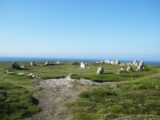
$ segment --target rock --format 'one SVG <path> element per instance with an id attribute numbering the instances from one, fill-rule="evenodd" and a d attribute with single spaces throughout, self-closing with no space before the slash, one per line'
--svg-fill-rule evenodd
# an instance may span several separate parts
<path id="1" fill-rule="evenodd" d="M 36 66 L 36 62 L 34 61 L 32 62 L 30 62 L 31 67 L 32 66 Z"/>
<path id="2" fill-rule="evenodd" d="M 56 62 L 57 65 L 61 65 L 63 63 L 59 61 Z"/>
<path id="3" fill-rule="evenodd" d="M 135 60 L 133 61 L 133 65 L 137 67 L 138 66 L 138 62 L 139 61 Z"/>
<path id="4" fill-rule="evenodd" d="M 140 66 L 144 66 L 144 62 L 142 61 L 140 61 L 139 64 Z"/>
<path id="5" fill-rule="evenodd" d="M 115 64 L 115 61 L 110 61 L 110 64 L 113 64 L 111 65 Z"/>
<path id="6" fill-rule="evenodd" d="M 144 68 L 144 62 L 142 61 L 140 61 L 136 69 L 136 71 L 139 71 L 144 70 L 145 66 Z"/>
<path id="7" fill-rule="evenodd" d="M 80 64 L 80 68 L 83 69 L 87 68 L 86 67 L 86 66 L 82 61 Z"/>
<path id="8" fill-rule="evenodd" d="M 129 64 L 129 66 L 127 66 L 126 71 L 129 72 L 133 69 L 132 68 Z"/>
<path id="9" fill-rule="evenodd" d="M 19 69 L 24 69 L 24 66 L 22 66 L 19 64 L 15 62 L 12 64 L 12 68 Z"/>
<path id="10" fill-rule="evenodd" d="M 104 74 L 104 68 L 102 66 L 97 69 L 97 74 Z"/>
<path id="11" fill-rule="evenodd" d="M 15 73 L 8 70 L 6 70 L 6 74 L 9 75 L 15 75 Z"/>
<path id="12" fill-rule="evenodd" d="M 120 62 L 117 58 L 115 61 L 115 64 L 120 64 Z"/>
<path id="13" fill-rule="evenodd" d="M 50 65 L 49 62 L 50 61 L 46 61 L 44 64 L 44 66 L 46 66 Z"/>
<path id="14" fill-rule="evenodd" d="M 119 74 L 125 71 L 123 67 L 122 66 L 119 70 L 118 68 L 117 74 Z"/>
<path id="15" fill-rule="evenodd" d="M 24 74 L 25 73 L 22 72 L 18 73 L 19 76 L 23 76 Z"/>
<path id="16" fill-rule="evenodd" d="M 121 66 L 120 71 L 125 71 L 123 67 L 122 68 Z"/>
<path id="17" fill-rule="evenodd" d="M 37 76 L 32 73 L 31 73 L 27 75 L 31 78 L 35 78 Z"/>

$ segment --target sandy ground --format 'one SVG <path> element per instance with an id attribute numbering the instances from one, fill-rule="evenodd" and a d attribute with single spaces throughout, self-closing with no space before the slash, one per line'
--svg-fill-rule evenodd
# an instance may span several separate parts
<path id="1" fill-rule="evenodd" d="M 76 80 L 71 80 L 70 77 L 65 77 L 67 78 L 54 79 L 44 80 L 40 82 L 40 86 L 41 90 L 39 93 L 39 104 L 42 109 L 42 111 L 38 114 L 33 117 L 33 120 L 70 120 L 69 111 L 66 105 L 68 103 L 74 102 L 77 99 L 80 92 L 75 87 L 75 83 L 81 85 L 85 86 L 96 85 L 107 85 L 107 84 L 114 88 L 116 85 L 112 83 L 106 82 L 108 83 L 99 83 L 93 82 L 90 80 L 82 79 L 75 81 Z"/>
<path id="2" fill-rule="evenodd" d="M 69 120 L 68 112 L 69 112 L 66 106 L 66 103 L 74 102 L 76 99 L 78 95 L 78 93 L 74 88 L 72 82 L 73 82 L 71 79 L 67 78 L 62 78 L 60 79 L 52 79 L 41 81 L 40 84 L 41 90 L 39 94 L 39 102 L 41 109 L 42 107 L 42 112 L 38 113 L 40 114 L 35 115 L 33 119 L 36 120 Z"/>

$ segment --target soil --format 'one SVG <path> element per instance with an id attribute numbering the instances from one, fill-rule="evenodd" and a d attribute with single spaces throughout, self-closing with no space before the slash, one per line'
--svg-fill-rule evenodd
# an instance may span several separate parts
<path id="1" fill-rule="evenodd" d="M 69 116 L 69 111 L 66 105 L 66 104 L 74 102 L 77 99 L 80 92 L 75 86 L 75 83 L 83 86 L 98 85 L 108 85 L 114 88 L 116 85 L 112 83 L 99 83 L 93 82 L 90 80 L 83 79 L 77 80 L 73 80 L 69 78 L 71 77 L 67 77 L 65 78 L 55 79 L 51 79 L 40 81 L 40 87 L 41 89 L 39 93 L 39 104 L 42 109 L 42 111 L 33 117 L 33 120 L 70 120 L 71 118 L 71 116 Z"/>

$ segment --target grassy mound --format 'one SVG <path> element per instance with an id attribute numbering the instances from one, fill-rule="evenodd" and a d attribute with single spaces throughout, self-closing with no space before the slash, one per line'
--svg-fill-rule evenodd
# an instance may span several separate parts
<path id="1" fill-rule="evenodd" d="M 88 90 L 84 92 L 81 93 L 80 96 L 79 100 L 74 103 L 70 105 L 71 109 L 71 112 L 73 116 L 73 120 L 75 119 L 78 120 L 83 120 L 85 116 L 87 118 L 92 119 L 93 115 L 94 115 L 97 120 L 100 119 L 100 120 L 106 116 L 107 116 L 106 119 L 121 118 L 126 119 L 124 118 L 133 119 L 150 119 L 156 119 L 158 120 L 160 117 L 160 97 L 159 99 L 160 93 L 160 73 L 149 77 L 145 77 L 144 79 L 138 79 L 134 81 L 121 82 L 118 84 L 116 89 L 112 89 L 107 87 L 108 86 L 102 87 L 92 87 Z"/>

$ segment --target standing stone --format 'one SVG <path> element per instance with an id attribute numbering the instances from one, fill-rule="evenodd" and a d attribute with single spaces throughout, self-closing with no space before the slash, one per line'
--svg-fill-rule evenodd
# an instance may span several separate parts
<path id="1" fill-rule="evenodd" d="M 110 64 L 113 64 L 111 65 L 115 64 L 115 61 L 110 61 Z"/>
<path id="2" fill-rule="evenodd" d="M 82 61 L 80 64 L 80 68 L 83 69 L 87 68 L 86 67 L 86 66 Z"/>
<path id="3" fill-rule="evenodd" d="M 136 69 L 136 71 L 144 70 L 144 65 L 143 61 L 140 61 Z"/>
<path id="4" fill-rule="evenodd" d="M 118 68 L 117 74 L 119 74 L 125 71 L 123 67 L 122 66 L 119 70 Z"/>
<path id="5" fill-rule="evenodd" d="M 97 70 L 97 74 L 104 74 L 104 68 L 103 67 L 99 67 Z"/>
<path id="6" fill-rule="evenodd" d="M 56 64 L 59 65 L 61 64 L 60 61 L 57 61 Z"/>
<path id="7" fill-rule="evenodd" d="M 133 65 L 137 67 L 138 66 L 138 62 L 139 61 L 135 60 L 133 61 Z"/>
<path id="8" fill-rule="evenodd" d="M 131 66 L 127 66 L 126 71 L 129 72 L 133 69 L 132 68 Z"/>
<path id="9" fill-rule="evenodd" d="M 32 62 L 30 62 L 30 66 L 36 66 L 36 62 L 34 61 Z"/>
<path id="10" fill-rule="evenodd" d="M 22 66 L 19 64 L 15 62 L 12 64 L 12 68 L 19 69 L 23 69 L 25 67 L 23 66 Z"/>
<path id="11" fill-rule="evenodd" d="M 120 62 L 117 58 L 115 61 L 115 64 L 120 64 Z"/>
<path id="12" fill-rule="evenodd" d="M 46 61 L 44 64 L 44 66 L 48 66 L 49 65 L 49 61 Z"/>

